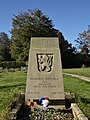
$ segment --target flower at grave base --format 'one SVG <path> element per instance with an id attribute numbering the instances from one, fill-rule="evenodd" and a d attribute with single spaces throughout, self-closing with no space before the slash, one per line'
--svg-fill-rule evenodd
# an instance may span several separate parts
<path id="1" fill-rule="evenodd" d="M 48 106 L 49 102 L 49 100 L 45 99 L 46 100 L 42 100 L 42 104 L 44 108 Z"/>
<path id="2" fill-rule="evenodd" d="M 48 107 L 49 102 L 49 98 L 47 97 L 43 97 L 39 99 L 39 101 L 43 106 L 42 110 L 44 110 L 45 112 L 47 105 Z"/>
<path id="3" fill-rule="evenodd" d="M 39 103 L 41 104 L 44 99 L 45 101 L 45 99 L 49 101 L 49 98 L 44 96 L 39 99 Z"/>
<path id="4" fill-rule="evenodd" d="M 30 102 L 30 106 L 33 107 L 34 106 L 34 102 Z"/>
<path id="5" fill-rule="evenodd" d="M 44 96 L 40 98 L 39 101 L 40 105 L 41 104 L 43 99 L 44 101 L 46 97 Z"/>
<path id="6" fill-rule="evenodd" d="M 49 98 L 47 97 L 44 99 L 49 100 Z"/>
<path id="7" fill-rule="evenodd" d="M 28 102 L 28 106 L 33 107 L 34 106 L 34 102 L 30 101 Z"/>

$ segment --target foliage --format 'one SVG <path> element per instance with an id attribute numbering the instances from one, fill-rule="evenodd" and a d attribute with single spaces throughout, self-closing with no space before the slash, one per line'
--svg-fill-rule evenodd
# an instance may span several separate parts
<path id="1" fill-rule="evenodd" d="M 82 62 L 78 55 L 76 54 L 77 55 L 73 54 L 69 54 L 65 53 L 63 54 L 62 55 L 62 67 L 63 69 L 68 68 L 77 68 L 82 66 Z"/>
<path id="2" fill-rule="evenodd" d="M 10 60 L 10 56 L 9 52 L 10 42 L 7 34 L 3 32 L 1 32 L 0 35 L 0 61 L 5 60 Z"/>
<path id="3" fill-rule="evenodd" d="M 57 30 L 54 30 L 52 23 L 52 22 L 49 18 L 44 15 L 43 14 L 40 10 L 28 10 L 28 12 L 22 13 L 22 12 L 17 16 L 14 15 L 15 19 L 14 17 L 12 25 L 13 27 L 11 31 L 12 36 L 11 41 L 11 51 L 12 57 L 13 57 L 19 61 L 25 61 L 27 60 L 29 47 L 31 37 L 37 37 L 54 36 L 56 34 Z"/>
<path id="4" fill-rule="evenodd" d="M 77 46 L 79 49 L 81 54 L 82 64 L 85 64 L 87 67 L 90 66 L 90 25 L 88 25 L 88 29 L 85 31 L 81 33 L 79 33 L 79 38 L 78 36 L 77 40 L 74 40 L 77 42 Z"/>
<path id="5" fill-rule="evenodd" d="M 85 55 L 86 57 L 90 51 L 89 52 L 90 48 L 90 25 L 89 25 L 87 30 L 81 33 L 79 33 L 79 36 L 76 41 L 78 43 L 78 47 L 81 49 L 81 53 Z"/>
<path id="6" fill-rule="evenodd" d="M 20 68 L 26 66 L 26 63 L 24 62 L 11 61 L 3 61 L 1 62 L 0 63 L 0 67 L 3 67 L 4 69 L 6 68 L 10 69 L 8 68 Z"/>
<path id="7" fill-rule="evenodd" d="M 27 61 L 28 59 L 29 46 L 31 37 L 57 37 L 59 38 L 59 42 L 61 50 L 62 52 L 66 51 L 68 47 L 65 41 L 64 42 L 64 37 L 60 31 L 54 28 L 54 26 L 52 22 L 53 21 L 48 18 L 50 17 L 48 17 L 42 13 L 39 9 L 34 9 L 36 10 L 28 10 L 28 12 L 24 12 L 24 13 L 22 12 L 18 14 L 20 15 L 15 16 L 15 14 L 13 19 L 12 26 L 11 35 L 12 35 L 10 47 L 11 49 L 11 51 L 10 51 L 13 58 L 18 61 Z"/>
<path id="8" fill-rule="evenodd" d="M 76 48 L 71 46 L 73 45 L 71 44 L 68 44 L 67 50 L 64 52 L 62 50 L 61 56 L 62 62 L 62 66 L 63 70 L 65 68 L 78 68 L 79 67 L 80 69 L 81 65 L 82 67 L 83 61 L 81 54 L 79 54 L 76 52 Z M 68 46 L 70 45 L 70 47 Z"/>

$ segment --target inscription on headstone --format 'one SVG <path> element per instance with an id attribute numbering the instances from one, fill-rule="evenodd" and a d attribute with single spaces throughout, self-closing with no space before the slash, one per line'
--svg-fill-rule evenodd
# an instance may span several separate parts
<path id="1" fill-rule="evenodd" d="M 62 72 L 61 57 L 60 53 L 59 44 L 58 38 L 43 38 L 45 37 L 37 38 L 33 38 L 35 37 L 31 38 L 31 41 L 29 54 L 28 71 L 27 76 L 26 91 L 25 100 L 30 99 L 37 100 L 44 96 L 50 97 L 48 98 L 53 101 L 54 100 L 59 101 L 60 104 L 60 101 L 64 101 L 64 92 L 63 79 Z"/>

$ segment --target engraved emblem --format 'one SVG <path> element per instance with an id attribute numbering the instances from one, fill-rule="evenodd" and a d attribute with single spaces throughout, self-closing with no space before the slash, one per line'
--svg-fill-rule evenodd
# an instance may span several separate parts
<path id="1" fill-rule="evenodd" d="M 37 54 L 37 62 L 38 66 L 37 64 L 39 72 L 51 72 L 53 65 L 53 56 L 54 58 L 53 54 Z"/>

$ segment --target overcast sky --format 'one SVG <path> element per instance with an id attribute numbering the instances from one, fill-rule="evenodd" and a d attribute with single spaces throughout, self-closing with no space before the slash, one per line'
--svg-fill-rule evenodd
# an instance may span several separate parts
<path id="1" fill-rule="evenodd" d="M 42 11 L 44 15 L 46 15 L 53 21 L 54 27 L 62 32 L 66 40 L 67 40 L 74 45 L 76 44 L 75 41 L 75 39 L 77 39 L 79 33 L 85 31 L 83 30 L 87 30 L 88 26 L 89 24 L 90 26 L 90 0 L 0 0 L 0 32 L 4 32 L 8 34 L 9 38 L 10 36 L 9 30 L 10 31 L 12 27 L 12 18 L 14 18 L 13 13 L 14 15 L 18 15 L 18 13 L 22 11 L 23 12 L 27 12 L 29 8 L 30 9 L 34 9 L 37 8 L 41 10 Z"/>

